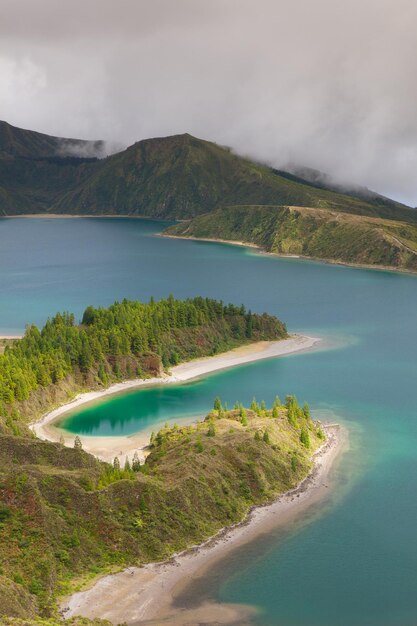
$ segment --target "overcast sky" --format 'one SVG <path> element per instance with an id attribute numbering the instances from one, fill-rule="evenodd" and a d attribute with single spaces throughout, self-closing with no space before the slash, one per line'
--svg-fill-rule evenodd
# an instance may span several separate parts
<path id="1" fill-rule="evenodd" d="M 186 132 L 230 146 L 236 151 L 268 162 L 278 167 L 294 162 L 323 170 L 343 181 L 362 184 L 417 206 L 417 0 L 0 0 L 0 118 L 19 126 L 61 136 L 120 141 L 126 145 L 143 138 Z"/>

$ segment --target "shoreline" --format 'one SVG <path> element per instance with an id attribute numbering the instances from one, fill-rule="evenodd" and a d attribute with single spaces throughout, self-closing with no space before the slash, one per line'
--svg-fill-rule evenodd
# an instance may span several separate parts
<path id="1" fill-rule="evenodd" d="M 60 605 L 65 618 L 81 615 L 85 617 L 108 619 L 114 624 L 125 622 L 130 625 L 136 624 L 181 626 L 186 623 L 246 624 L 256 611 L 252 606 L 224 604 L 204 600 L 199 606 L 185 607 L 181 605 L 180 596 L 197 578 L 202 576 L 230 552 L 273 530 L 287 527 L 292 522 L 298 520 L 301 514 L 324 498 L 329 492 L 329 483 L 334 465 L 348 446 L 348 432 L 335 424 L 326 426 L 327 441 L 313 454 L 314 466 L 309 475 L 295 488 L 281 495 L 271 503 L 253 507 L 241 522 L 221 530 L 217 534 L 200 545 L 174 555 L 167 561 L 147 564 L 141 568 L 131 567 L 121 572 L 100 578 L 91 588 L 74 594 Z"/>
<path id="2" fill-rule="evenodd" d="M 48 412 L 38 420 L 28 425 L 38 438 L 49 441 L 59 441 L 63 436 L 65 445 L 72 446 L 75 435 L 64 430 L 55 425 L 59 418 L 79 407 L 96 401 L 108 396 L 143 387 L 171 384 L 179 384 L 212 373 L 240 365 L 270 358 L 275 358 L 309 350 L 322 340 L 318 338 L 292 334 L 289 338 L 271 342 L 263 341 L 244 345 L 224 353 L 183 363 L 172 368 L 171 373 L 148 379 L 134 379 L 112 385 L 106 389 L 81 393 L 75 399 Z M 149 433 L 144 430 L 130 435 L 108 436 L 80 435 L 84 450 L 105 461 L 112 462 L 115 456 L 122 457 L 123 462 L 126 456 L 131 460 L 136 451 L 141 459 L 146 455 L 144 451 L 149 442 Z M 193 421 L 202 415 L 191 418 Z"/>
<path id="3" fill-rule="evenodd" d="M 363 264 L 347 262 L 310 256 L 279 253 L 266 251 L 260 246 L 251 242 L 219 239 L 165 234 L 162 232 L 155 235 L 166 238 L 188 240 L 200 242 L 217 243 L 240 246 L 241 247 L 251 248 L 257 251 L 259 255 L 287 259 L 298 259 L 306 261 L 310 261 L 328 265 L 332 265 L 357 269 L 363 269 L 388 272 L 406 274 L 413 276 L 417 276 L 417 270 L 397 268 L 390 266 Z"/>
<path id="4" fill-rule="evenodd" d="M 160 222 L 180 222 L 185 220 L 178 220 L 166 219 L 143 215 L 124 215 L 102 214 L 96 214 L 98 215 L 91 214 L 87 215 L 83 214 L 57 214 L 40 213 L 36 214 L 30 214 L 8 215 L 0 215 L 0 219 L 31 219 L 29 218 L 42 219 L 46 218 L 55 219 L 68 219 L 81 218 L 85 219 L 100 218 L 131 219 L 139 219 Z"/>
<path id="5" fill-rule="evenodd" d="M 257 244 L 236 240 L 230 240 L 166 234 L 162 231 L 153 236 L 175 239 L 189 240 L 193 241 L 226 244 L 255 249 L 260 255 L 286 259 L 299 259 L 307 261 L 311 261 L 323 264 L 358 269 L 362 269 L 397 273 L 415 276 L 417 275 L 417 270 L 398 268 L 390 266 L 365 264 L 335 260 L 303 255 L 279 253 L 267 251 Z M 159 222 L 175 222 L 179 223 L 188 221 L 190 220 L 180 219 L 173 220 L 143 215 L 124 215 L 102 214 L 94 215 L 72 214 L 48 214 L 42 213 L 40 214 L 0 215 L 0 219 L 79 219 L 132 219 L 145 220 Z M 8 337 L 0 337 L 0 339 Z"/>

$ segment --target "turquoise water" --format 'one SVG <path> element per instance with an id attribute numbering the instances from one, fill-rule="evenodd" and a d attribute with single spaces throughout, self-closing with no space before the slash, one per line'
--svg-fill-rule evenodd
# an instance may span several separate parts
<path id="1" fill-rule="evenodd" d="M 86 304 L 107 304 L 116 299 L 159 297 L 172 293 L 178 297 L 201 294 L 243 303 L 254 310 L 275 313 L 287 322 L 290 329 L 325 336 L 332 348 L 257 363 L 222 372 L 186 385 L 151 389 L 116 397 L 71 418 L 66 427 L 79 432 L 108 434 L 129 433 L 172 417 L 204 415 L 217 393 L 231 405 L 237 399 L 247 403 L 253 395 L 270 402 L 276 394 L 296 393 L 301 401 L 308 400 L 317 415 L 341 419 L 351 428 L 353 450 L 343 458 L 337 474 L 338 490 L 306 520 L 283 533 L 258 540 L 211 571 L 184 601 L 191 602 L 202 597 L 254 605 L 260 610 L 254 622 L 262 626 L 416 626 L 417 620 L 417 282 L 416 277 L 259 256 L 238 247 L 155 238 L 161 224 L 131 220 L 73 220 L 0 220 L 0 332 L 19 332 L 27 321 L 43 322 L 47 315 L 63 308 L 80 315 Z"/>

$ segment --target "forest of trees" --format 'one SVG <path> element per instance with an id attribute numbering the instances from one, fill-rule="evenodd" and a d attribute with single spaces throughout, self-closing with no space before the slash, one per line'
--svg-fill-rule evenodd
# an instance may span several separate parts
<path id="1" fill-rule="evenodd" d="M 0 354 L 0 414 L 16 402 L 26 401 L 34 390 L 56 384 L 70 375 L 105 385 L 114 380 L 153 373 L 185 360 L 217 353 L 245 342 L 285 338 L 287 334 L 285 325 L 274 316 L 254 314 L 244 308 L 201 297 L 180 301 L 171 297 L 157 302 L 152 299 L 149 303 L 123 300 L 105 308 L 86 307 L 81 324 L 76 323 L 74 315 L 69 313 L 58 314 L 47 322 L 40 331 L 35 325 L 27 327 L 24 337 L 5 349 L 4 354 Z"/>

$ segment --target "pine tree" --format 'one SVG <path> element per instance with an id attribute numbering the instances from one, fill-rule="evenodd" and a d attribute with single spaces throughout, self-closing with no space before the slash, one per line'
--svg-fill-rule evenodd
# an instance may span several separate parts
<path id="1" fill-rule="evenodd" d="M 303 412 L 304 417 L 306 420 L 310 420 L 311 419 L 311 415 L 309 406 L 307 402 L 305 402 L 302 410 Z"/>
<path id="2" fill-rule="evenodd" d="M 261 441 L 261 436 L 259 430 L 256 430 L 254 437 L 255 441 Z"/>
<path id="3" fill-rule="evenodd" d="M 82 450 L 82 443 L 80 437 L 77 435 L 74 440 L 74 449 Z"/>
<path id="4" fill-rule="evenodd" d="M 116 470 L 120 470 L 120 461 L 118 457 L 116 456 L 114 459 L 113 464 L 113 468 Z"/>
<path id="5" fill-rule="evenodd" d="M 61 435 L 59 439 L 59 441 L 60 445 L 64 446 L 65 444 L 65 439 L 63 435 Z M 75 448 L 75 445 L 74 446 Z"/>
<path id="6" fill-rule="evenodd" d="M 298 427 L 298 418 L 300 411 L 296 398 L 293 396 L 287 396 L 286 401 L 287 414 L 288 420 L 291 425 L 296 428 Z"/>
<path id="7" fill-rule="evenodd" d="M 209 427 L 207 432 L 207 436 L 212 437 L 214 437 L 216 433 L 216 431 L 215 426 L 213 422 L 210 422 Z"/>
<path id="8" fill-rule="evenodd" d="M 103 385 L 106 385 L 108 382 L 108 376 L 107 374 L 103 363 L 100 363 L 98 371 L 98 376 Z"/>
<path id="9" fill-rule="evenodd" d="M 223 408 L 222 405 L 220 398 L 218 396 L 215 398 L 214 405 L 214 410 L 218 411 L 219 415 L 221 413 Z"/>
<path id="10" fill-rule="evenodd" d="M 131 465 L 128 456 L 126 456 L 124 467 L 124 470 L 130 472 L 131 470 Z"/>
<path id="11" fill-rule="evenodd" d="M 268 431 L 266 430 L 263 435 L 263 441 L 268 444 L 270 444 L 270 439 Z"/>
<path id="12" fill-rule="evenodd" d="M 308 429 L 304 427 L 301 431 L 300 436 L 300 441 L 306 448 L 310 448 L 310 438 L 309 434 Z"/>
<path id="13" fill-rule="evenodd" d="M 132 469 L 135 473 L 136 472 L 140 471 L 141 465 L 138 454 L 135 450 L 132 461 Z"/>
<path id="14" fill-rule="evenodd" d="M 245 333 L 247 338 L 252 338 L 253 332 L 253 320 L 251 312 L 249 311 L 247 316 L 246 317 L 246 324 Z"/>

